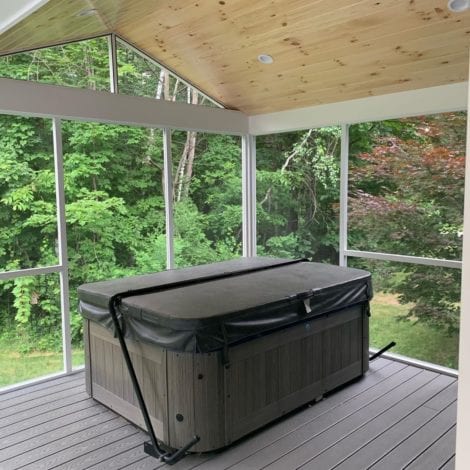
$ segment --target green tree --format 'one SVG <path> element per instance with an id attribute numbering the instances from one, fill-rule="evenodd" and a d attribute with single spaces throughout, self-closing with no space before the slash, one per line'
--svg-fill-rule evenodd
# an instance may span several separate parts
<path id="1" fill-rule="evenodd" d="M 257 139 L 257 208 L 259 252 L 273 256 L 306 257 L 319 261 L 337 262 L 338 242 L 339 176 L 340 130 L 337 126 L 300 132 L 264 136 Z"/>
<path id="2" fill-rule="evenodd" d="M 77 302 L 76 289 L 81 283 L 165 269 L 166 251 L 164 209 L 162 190 L 162 134 L 161 130 L 65 121 L 63 127 L 66 210 L 73 340 L 81 341 L 81 320 L 76 310 Z M 2 222 L 0 233 L 0 259 L 4 270 L 9 270 L 57 264 L 57 233 L 51 121 L 40 119 L 0 116 L 0 218 Z M 191 133 L 195 148 L 191 155 L 191 171 L 185 172 L 183 197 L 175 204 L 176 256 L 179 265 L 191 265 L 234 257 L 240 252 L 241 196 L 240 143 L 238 138 Z M 0 59 L 0 75 L 62 85 L 86 87 L 101 90 L 109 87 L 107 43 L 101 39 L 21 54 Z M 33 347 L 60 348 L 60 314 L 57 275 L 19 278 L 0 284 L 0 323 L 24 337 L 23 342 Z M 187 86 L 128 49 L 118 48 L 122 91 L 168 99 L 181 99 L 182 89 L 187 94 Z M 186 155 L 178 146 L 178 136 L 187 141 L 189 133 L 175 132 L 175 165 Z M 194 103 L 203 102 L 196 92 L 191 92 Z"/>
<path id="3" fill-rule="evenodd" d="M 350 244 L 357 249 L 386 252 L 445 259 L 460 259 L 462 248 L 466 113 L 450 113 L 440 115 L 386 122 L 369 125 L 354 126 L 352 130 L 352 155 L 350 170 Z M 458 328 L 460 289 L 460 270 L 423 266 L 411 264 L 394 264 L 385 267 L 392 282 L 385 282 L 382 286 L 398 293 L 401 302 L 412 304 L 408 316 L 445 328 L 451 332 Z M 373 138 L 364 141 L 365 132 Z M 392 276 L 399 271 L 403 275 Z"/>

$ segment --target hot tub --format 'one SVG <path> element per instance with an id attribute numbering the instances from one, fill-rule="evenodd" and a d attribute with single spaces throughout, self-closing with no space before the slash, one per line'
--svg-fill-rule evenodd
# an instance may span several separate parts
<path id="1" fill-rule="evenodd" d="M 190 451 L 201 452 L 220 448 L 292 410 L 320 397 L 325 393 L 362 375 L 368 368 L 368 324 L 369 304 L 372 294 L 370 274 L 365 271 L 305 261 L 255 257 L 83 285 L 79 288 L 80 310 L 84 318 L 87 391 L 92 397 L 143 428 L 144 423 L 114 329 L 108 306 L 111 298 L 119 293 L 127 293 L 119 303 L 117 310 L 130 354 L 157 437 L 170 448 L 181 448 L 196 435 L 201 439 Z"/>

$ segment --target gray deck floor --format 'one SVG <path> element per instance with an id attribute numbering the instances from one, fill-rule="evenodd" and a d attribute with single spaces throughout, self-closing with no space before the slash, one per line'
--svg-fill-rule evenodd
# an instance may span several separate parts
<path id="1" fill-rule="evenodd" d="M 455 378 L 382 358 L 371 363 L 371 369 L 365 377 L 342 389 L 333 393 L 317 404 L 303 408 L 216 454 L 189 456 L 171 468 L 175 470 L 206 470 L 293 469 L 340 470 L 454 469 L 457 382 Z M 143 453 L 142 443 L 146 440 L 146 434 L 111 411 L 88 397 L 85 391 L 83 372 L 0 395 L 0 470 L 19 469 L 153 469 L 167 467 Z"/>

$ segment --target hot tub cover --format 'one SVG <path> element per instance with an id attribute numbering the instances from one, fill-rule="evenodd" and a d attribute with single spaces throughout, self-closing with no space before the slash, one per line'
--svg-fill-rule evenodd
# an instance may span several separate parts
<path id="1" fill-rule="evenodd" d="M 297 323 L 306 322 L 317 316 L 331 313 L 350 306 L 361 304 L 366 308 L 372 296 L 371 277 L 367 271 L 299 260 L 256 257 L 244 258 L 189 268 L 170 270 L 153 274 L 85 284 L 78 288 L 80 313 L 86 318 L 96 322 L 111 330 L 113 325 L 108 304 L 114 296 L 118 296 L 116 307 L 126 337 L 164 347 L 168 349 L 195 353 L 216 351 Z"/>

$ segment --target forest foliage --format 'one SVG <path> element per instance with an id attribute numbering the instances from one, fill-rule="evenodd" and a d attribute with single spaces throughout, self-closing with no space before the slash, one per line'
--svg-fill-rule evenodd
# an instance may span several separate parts
<path id="1" fill-rule="evenodd" d="M 442 115 L 355 125 L 351 127 L 349 220 L 350 248 L 456 260 L 461 259 L 464 167 L 465 113 L 450 113 Z M 77 311 L 76 288 L 82 283 L 166 269 L 166 246 L 162 173 L 163 167 L 162 130 L 72 121 L 63 121 L 66 211 L 73 340 L 81 342 L 81 321 Z M 329 127 L 258 137 L 257 142 L 257 213 L 258 251 L 260 255 L 310 258 L 322 262 L 338 263 L 340 128 Z M 241 256 L 241 160 L 240 137 L 173 130 L 172 137 L 176 266 L 188 266 Z M 51 120 L 0 115 L 0 270 L 12 270 L 57 264 L 57 231 Z M 452 331 L 458 327 L 460 276 L 459 269 L 433 268 L 411 264 L 367 263 L 376 272 L 376 288 L 398 293 L 401 302 L 412 304 L 409 316 Z M 52 274 L 32 277 L 20 277 L 0 283 L 0 327 L 3 335 L 21 335 L 30 348 L 60 348 L 60 316 L 58 275 Z M 109 87 L 107 43 L 99 39 L 0 58 L 0 76 L 108 91 Z M 118 48 L 120 92 L 201 105 L 215 105 L 176 78 L 125 47 Z M 361 265 L 360 259 L 350 264 Z"/>

